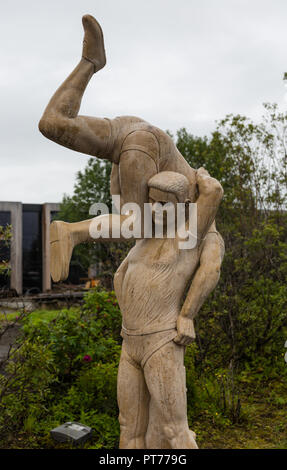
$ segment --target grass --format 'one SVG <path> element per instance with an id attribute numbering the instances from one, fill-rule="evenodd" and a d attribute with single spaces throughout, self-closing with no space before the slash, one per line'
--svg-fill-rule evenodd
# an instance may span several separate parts
<path id="1" fill-rule="evenodd" d="M 11 322 L 15 321 L 17 317 L 18 317 L 20 313 L 18 312 L 8 312 L 6 313 L 0 313 L 0 324 L 1 326 L 1 322 Z"/>
<path id="2" fill-rule="evenodd" d="M 253 398 L 252 404 L 247 400 L 242 403 L 245 414 L 248 414 L 248 420 L 245 419 L 240 423 L 228 426 L 223 426 L 216 424 L 212 418 L 204 415 L 198 418 L 190 427 L 197 433 L 197 442 L 200 449 L 287 449 L 287 437 L 286 408 L 279 408 L 263 400 L 259 397 Z M 24 432 L 15 437 L 11 443 L 11 448 L 70 448 L 67 444 L 61 445 L 56 443 L 50 438 L 46 437 L 43 442 L 31 432 Z M 93 447 L 93 443 L 87 442 L 85 446 L 88 449 Z"/>
<path id="3" fill-rule="evenodd" d="M 200 448 L 209 449 L 287 449 L 287 415 L 285 398 L 287 397 L 287 386 L 286 379 L 278 377 L 267 383 L 255 386 L 251 384 L 247 387 L 243 388 L 240 393 L 242 410 L 240 422 L 235 424 L 225 425 L 216 422 L 213 416 L 204 413 L 195 420 L 191 427 L 197 434 L 197 441 Z"/>
<path id="4" fill-rule="evenodd" d="M 26 320 L 29 324 L 37 326 L 41 323 L 48 323 L 54 319 L 56 319 L 59 314 L 62 310 L 52 310 L 42 309 L 38 309 L 30 313 L 27 313 Z M 0 327 L 2 322 L 13 322 L 20 316 L 21 312 L 17 312 L 0 313 Z M 73 317 L 74 310 L 70 309 L 66 311 Z"/>
<path id="5" fill-rule="evenodd" d="M 242 415 L 239 423 L 233 424 L 224 424 L 219 419 L 217 420 L 209 411 L 203 412 L 194 419 L 190 426 L 197 434 L 197 442 L 200 449 L 287 449 L 287 420 L 286 405 L 280 405 L 272 393 L 272 388 L 267 385 L 266 388 L 257 388 L 256 392 L 251 393 L 252 388 L 243 390 L 241 395 L 242 405 Z M 44 439 L 34 435 L 32 431 L 21 432 L 18 436 L 14 436 L 9 448 L 71 448 L 66 444 L 59 444 L 54 442 L 50 437 L 46 436 Z M 272 384 L 284 398 L 287 396 L 287 385 L 284 380 L 276 379 Z M 91 441 L 85 444 L 85 449 L 94 448 L 95 443 Z"/>
<path id="6" fill-rule="evenodd" d="M 56 319 L 59 314 L 60 314 L 61 310 L 44 310 L 40 309 L 32 312 L 28 314 L 27 319 L 26 321 L 30 324 L 36 326 L 40 324 L 41 323 L 48 323 L 53 320 Z M 70 309 L 66 311 L 70 314 L 69 315 L 73 316 L 74 310 Z"/>

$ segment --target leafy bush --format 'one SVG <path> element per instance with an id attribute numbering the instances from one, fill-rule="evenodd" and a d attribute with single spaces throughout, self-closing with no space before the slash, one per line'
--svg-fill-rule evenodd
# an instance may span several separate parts
<path id="1" fill-rule="evenodd" d="M 120 340 L 120 332 L 121 318 L 114 292 L 96 291 L 89 293 L 85 296 L 85 303 L 82 309 L 78 310 L 62 310 L 57 317 L 53 319 L 48 323 L 39 319 L 34 323 L 28 319 L 24 324 L 24 331 L 27 338 L 34 343 L 44 345 L 49 343 L 59 375 L 63 380 L 78 372 L 82 367 L 83 362 L 89 362 L 100 361 L 109 362 L 113 361 L 118 357 L 120 348 L 119 344 Z"/>
<path id="2" fill-rule="evenodd" d="M 95 428 L 94 446 L 116 446 L 119 432 L 117 416 L 116 387 L 117 371 L 121 346 L 120 330 L 121 324 L 121 315 L 113 292 L 95 290 L 86 294 L 83 309 L 62 310 L 56 318 L 54 312 L 50 317 L 30 314 L 23 321 L 23 333 L 15 347 L 4 374 L 0 379 L 0 436 L 7 441 L 7 433 L 12 435 L 18 432 L 32 433 L 46 446 L 54 446 L 48 435 L 51 428 L 69 420 L 82 421 Z"/>

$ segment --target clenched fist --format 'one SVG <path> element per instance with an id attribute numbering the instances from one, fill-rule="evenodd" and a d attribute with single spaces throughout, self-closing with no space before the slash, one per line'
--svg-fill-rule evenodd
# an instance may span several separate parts
<path id="1" fill-rule="evenodd" d="M 193 320 L 187 317 L 186 317 L 179 315 L 178 319 L 177 320 L 177 329 L 178 335 L 174 338 L 174 342 L 175 342 L 180 345 L 184 345 L 186 346 L 194 341 L 196 336 L 195 333 Z"/>

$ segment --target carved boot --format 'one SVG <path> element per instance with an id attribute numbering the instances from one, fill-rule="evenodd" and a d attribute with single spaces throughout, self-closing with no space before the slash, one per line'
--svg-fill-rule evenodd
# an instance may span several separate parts
<path id="1" fill-rule="evenodd" d="M 105 66 L 106 62 L 106 57 L 105 53 L 103 33 L 101 27 L 94 17 L 90 15 L 84 15 L 82 19 L 83 26 L 85 33 L 83 43 L 83 48 L 82 57 L 87 60 L 93 63 L 95 68 L 95 73 L 101 69 Z"/>

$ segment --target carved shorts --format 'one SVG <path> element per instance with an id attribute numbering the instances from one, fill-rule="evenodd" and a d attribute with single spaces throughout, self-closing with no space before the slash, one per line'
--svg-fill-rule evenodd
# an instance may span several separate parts
<path id="1" fill-rule="evenodd" d="M 128 335 L 122 329 L 121 334 L 123 341 L 122 348 L 126 354 L 126 359 L 134 366 L 138 368 L 143 368 L 150 357 L 158 350 L 166 344 L 174 339 L 177 335 L 177 330 L 174 328 L 169 330 L 139 335 Z"/>

